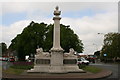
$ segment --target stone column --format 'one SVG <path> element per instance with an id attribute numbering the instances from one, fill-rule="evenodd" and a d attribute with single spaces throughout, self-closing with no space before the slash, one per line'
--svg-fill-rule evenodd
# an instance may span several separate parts
<path id="1" fill-rule="evenodd" d="M 60 45 L 60 20 L 61 18 L 59 16 L 61 12 L 61 11 L 58 10 L 58 6 L 57 6 L 55 11 L 54 12 L 55 17 L 53 17 L 54 23 L 54 33 L 53 46 L 50 51 L 51 51 L 51 59 L 50 66 L 51 64 L 49 72 L 52 73 L 66 73 L 65 69 L 64 71 L 63 60 L 63 50 Z"/>
<path id="2" fill-rule="evenodd" d="M 54 10 L 54 13 L 55 17 L 53 17 L 54 23 L 54 31 L 53 42 L 53 46 L 51 50 L 63 50 L 60 45 L 60 21 L 61 17 L 58 16 L 61 14 L 61 11 L 57 10 L 59 9 L 57 5 L 55 12 Z"/>

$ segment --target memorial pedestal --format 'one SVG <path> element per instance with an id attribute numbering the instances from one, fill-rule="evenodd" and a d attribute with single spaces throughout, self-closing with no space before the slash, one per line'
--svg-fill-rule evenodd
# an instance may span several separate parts
<path id="1" fill-rule="evenodd" d="M 49 73 L 66 73 L 66 71 L 63 65 L 63 49 L 62 48 L 56 49 L 52 48 L 51 51 L 51 63 Z"/>

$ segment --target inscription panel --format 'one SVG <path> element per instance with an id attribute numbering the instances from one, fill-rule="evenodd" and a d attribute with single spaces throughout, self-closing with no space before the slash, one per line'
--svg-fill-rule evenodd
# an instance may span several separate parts
<path id="1" fill-rule="evenodd" d="M 36 62 L 36 64 L 50 64 L 50 59 L 37 59 Z"/>
<path id="2" fill-rule="evenodd" d="M 63 64 L 77 64 L 77 60 L 75 59 L 64 59 L 63 62 Z"/>

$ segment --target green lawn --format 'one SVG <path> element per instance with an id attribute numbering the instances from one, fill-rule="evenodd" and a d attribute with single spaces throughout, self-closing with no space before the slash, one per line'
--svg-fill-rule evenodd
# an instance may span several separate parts
<path id="1" fill-rule="evenodd" d="M 97 67 L 91 66 L 87 66 L 83 68 L 83 70 L 93 73 L 97 73 L 101 71 L 102 69 Z"/>
<path id="2" fill-rule="evenodd" d="M 20 74 L 24 72 L 24 70 L 28 70 L 32 68 L 33 68 L 34 65 L 30 63 L 24 62 L 15 62 L 14 65 L 10 66 L 11 67 L 6 70 L 3 70 L 4 73 L 17 74 L 19 75 Z"/>
<path id="3" fill-rule="evenodd" d="M 3 70 L 3 72 L 13 74 L 18 74 L 18 75 L 24 72 L 25 69 L 18 69 L 10 67 L 9 69 L 5 70 Z M 97 67 L 91 66 L 86 66 L 83 68 L 82 69 L 88 72 L 95 73 L 97 73 L 101 71 L 102 69 Z"/>
<path id="4" fill-rule="evenodd" d="M 14 74 L 18 74 L 18 75 L 22 73 L 23 71 L 24 73 L 24 69 L 15 69 L 10 67 L 9 69 L 5 70 L 2 71 L 5 73 Z"/>
<path id="5" fill-rule="evenodd" d="M 27 70 L 33 68 L 33 65 L 14 65 L 12 66 L 8 69 L 7 70 L 3 70 L 3 72 L 13 74 L 21 74 L 21 73 L 25 71 L 23 70 Z M 94 66 L 86 65 L 78 65 L 80 69 L 84 69 L 82 70 L 93 73 L 97 73 L 101 71 L 102 69 Z"/>

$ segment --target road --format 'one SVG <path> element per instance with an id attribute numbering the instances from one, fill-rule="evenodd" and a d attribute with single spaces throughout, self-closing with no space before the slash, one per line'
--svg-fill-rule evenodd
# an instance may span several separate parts
<path id="1" fill-rule="evenodd" d="M 104 69 L 111 70 L 113 72 L 112 75 L 104 79 L 99 79 L 102 80 L 106 80 L 109 79 L 107 80 L 111 79 L 118 80 L 120 79 L 120 75 L 119 77 L 120 73 L 119 75 L 119 69 L 118 69 L 120 65 L 120 64 L 118 65 L 119 64 L 107 63 L 97 63 L 93 64 L 89 64 L 91 65 L 95 65 L 93 66 L 99 67 Z M 119 78 L 119 79 L 118 79 L 118 78 Z"/>

